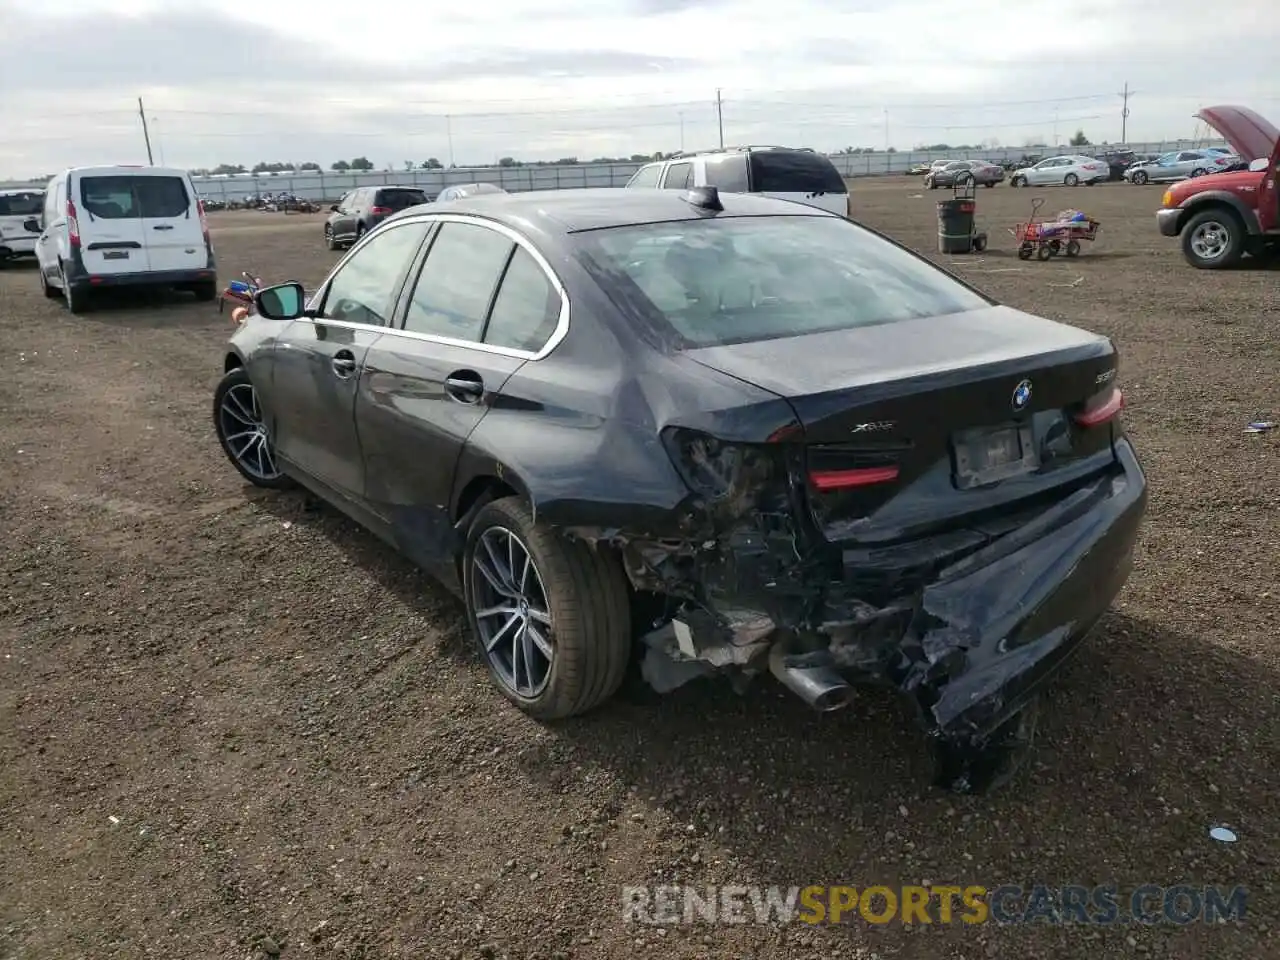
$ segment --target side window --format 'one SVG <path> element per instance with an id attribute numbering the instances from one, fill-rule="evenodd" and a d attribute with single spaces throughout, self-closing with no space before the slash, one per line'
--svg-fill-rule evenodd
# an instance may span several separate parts
<path id="1" fill-rule="evenodd" d="M 378 232 L 343 264 L 329 282 L 319 316 L 339 321 L 376 325 L 385 325 L 395 302 L 401 280 L 417 253 L 430 225 L 425 220 L 396 226 Z"/>
<path id="2" fill-rule="evenodd" d="M 56 188 L 54 214 L 55 219 L 65 213 L 67 201 L 68 180 L 60 180 Z"/>
<path id="3" fill-rule="evenodd" d="M 643 187 L 656 187 L 663 167 L 660 162 L 643 167 L 635 173 L 626 186 L 630 188 Z"/>
<path id="4" fill-rule="evenodd" d="M 349 191 L 338 201 L 338 212 L 345 213 L 349 210 L 354 191 Z"/>
<path id="5" fill-rule="evenodd" d="M 46 192 L 43 218 L 43 222 L 45 226 L 52 224 L 57 218 L 57 212 L 59 208 L 57 204 L 57 196 L 58 192 L 61 188 L 61 180 L 56 185 L 52 185 Z"/>
<path id="6" fill-rule="evenodd" d="M 546 342 L 557 326 L 562 301 L 543 269 L 523 247 L 517 246 L 503 279 L 485 330 L 484 343 L 495 346 L 537 352 Z"/>
<path id="7" fill-rule="evenodd" d="M 664 189 L 684 189 L 692 185 L 693 179 L 693 164 L 688 162 L 675 163 L 668 167 L 663 184 Z"/>
<path id="8" fill-rule="evenodd" d="M 705 172 L 707 185 L 714 186 L 720 191 L 738 193 L 749 192 L 749 187 L 746 158 L 740 155 L 732 155 L 720 157 L 708 157 L 705 162 Z"/>
<path id="9" fill-rule="evenodd" d="M 492 296 L 514 245 L 506 236 L 486 227 L 471 223 L 445 222 L 442 226 L 431 247 L 411 295 L 404 327 L 406 331 L 475 342 L 480 339 Z"/>

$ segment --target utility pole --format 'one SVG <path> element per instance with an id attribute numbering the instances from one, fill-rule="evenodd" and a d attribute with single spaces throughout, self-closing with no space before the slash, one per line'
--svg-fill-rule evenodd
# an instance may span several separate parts
<path id="1" fill-rule="evenodd" d="M 722 150 L 724 147 L 723 110 L 723 101 L 721 95 L 721 89 L 717 87 L 715 106 L 716 104 L 719 132 L 719 145 Z"/>
<path id="2" fill-rule="evenodd" d="M 450 115 L 445 115 L 449 156 L 449 163 L 451 168 L 455 166 L 454 150 Z"/>
<path id="3" fill-rule="evenodd" d="M 1128 82 L 1126 81 L 1123 92 L 1121 94 L 1123 99 L 1122 114 L 1122 129 L 1121 144 L 1127 144 L 1127 119 L 1130 115 L 1130 111 L 1128 107 L 1128 102 L 1130 95 Z"/>
<path id="4" fill-rule="evenodd" d="M 154 166 L 151 143 L 148 130 L 147 121 L 142 98 L 138 98 L 139 115 L 140 115 L 148 159 L 148 164 Z"/>
<path id="5" fill-rule="evenodd" d="M 885 107 L 884 112 L 885 147 L 886 153 L 890 148 L 889 119 L 889 111 Z"/>
<path id="6" fill-rule="evenodd" d="M 1056 152 L 1060 143 L 1059 138 L 1059 108 L 1055 106 L 1054 110 L 1053 147 Z"/>

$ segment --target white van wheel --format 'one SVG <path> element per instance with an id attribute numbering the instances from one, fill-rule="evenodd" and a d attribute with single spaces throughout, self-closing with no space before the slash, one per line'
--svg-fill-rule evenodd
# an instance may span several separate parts
<path id="1" fill-rule="evenodd" d="M 69 313 L 74 315 L 84 313 L 87 308 L 87 293 L 75 290 L 66 277 L 65 270 L 60 267 L 60 276 L 63 296 Z"/>
<path id="2" fill-rule="evenodd" d="M 49 299 L 56 299 L 60 298 L 61 294 L 57 289 L 50 286 L 46 275 L 42 266 L 39 270 L 41 290 L 44 296 Z"/>

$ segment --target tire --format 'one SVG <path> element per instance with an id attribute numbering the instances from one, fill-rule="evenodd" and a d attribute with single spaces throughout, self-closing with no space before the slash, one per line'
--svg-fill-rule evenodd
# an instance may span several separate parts
<path id="1" fill-rule="evenodd" d="M 1081 245 L 1079 241 L 1073 239 L 1068 242 L 1066 246 L 1066 257 L 1076 257 L 1080 253 Z"/>
<path id="2" fill-rule="evenodd" d="M 64 270 L 60 265 L 60 279 L 62 287 L 61 292 L 68 312 L 74 315 L 80 315 L 88 311 L 89 307 L 87 291 L 77 290 L 68 281 Z"/>
<path id="3" fill-rule="evenodd" d="M 993 181 L 988 181 L 983 184 L 987 188 L 993 188 L 997 184 Z"/>
<path id="4" fill-rule="evenodd" d="M 926 179 L 926 185 L 928 189 L 933 190 L 937 189 L 938 187 L 937 183 L 931 178 Z"/>
<path id="5" fill-rule="evenodd" d="M 252 382 L 244 367 L 237 367 L 226 373 L 216 388 L 213 401 L 213 415 L 215 431 L 223 451 L 244 479 L 260 488 L 281 490 L 295 487 L 294 481 L 280 471 L 274 457 L 274 451 L 261 418 L 261 410 L 257 405 Z M 247 432 L 252 426 L 249 421 L 254 413 L 258 413 L 258 420 L 263 438 L 259 443 L 265 446 L 270 459 L 271 471 L 251 468 L 254 461 L 261 467 L 266 462 L 249 455 L 249 450 L 237 456 L 237 433 L 241 427 Z M 240 417 L 223 413 L 229 394 L 238 399 L 244 396 L 246 389 L 254 395 L 255 401 L 251 410 L 242 403 L 237 408 L 250 416 Z M 242 463 L 243 456 L 250 465 Z"/>
<path id="6" fill-rule="evenodd" d="M 1030 260 L 1035 253 L 1035 248 L 1033 244 L 1028 243 L 1024 243 L 1019 247 L 1018 254 L 1020 260 Z"/>
<path id="7" fill-rule="evenodd" d="M 1144 185 L 1148 182 L 1149 178 L 1148 174 L 1142 171 L 1136 171 L 1131 178 L 1132 183 L 1136 185 Z"/>
<path id="8" fill-rule="evenodd" d="M 210 281 L 194 284 L 191 289 L 194 294 L 197 301 L 202 302 L 212 302 L 217 298 L 218 292 L 216 282 Z"/>
<path id="9" fill-rule="evenodd" d="M 629 666 L 631 647 L 630 598 L 620 564 L 582 541 L 567 539 L 547 525 L 535 521 L 527 505 L 518 498 L 510 497 L 490 502 L 480 510 L 469 529 L 463 555 L 464 596 L 472 634 L 496 687 L 525 713 L 542 720 L 562 719 L 585 713 L 609 699 L 620 688 Z M 545 660 L 533 640 L 512 647 L 510 671 L 505 668 L 507 626 L 494 625 L 501 612 L 488 619 L 482 632 L 477 604 L 489 604 L 498 595 L 475 562 L 479 554 L 482 566 L 493 565 L 482 556 L 492 544 L 504 542 L 510 536 L 531 561 L 536 582 L 526 578 L 523 609 L 535 609 L 540 602 L 549 618 L 544 639 L 552 652 L 540 685 L 534 684 L 531 670 L 526 665 L 527 690 L 521 692 L 515 657 Z M 485 637 L 500 637 L 491 656 Z M 537 622 L 526 614 L 515 630 Z"/>
<path id="10" fill-rule="evenodd" d="M 1048 244 L 1039 246 L 1036 252 L 1037 259 L 1041 261 L 1048 261 L 1053 255 L 1053 250 Z"/>
<path id="11" fill-rule="evenodd" d="M 327 250 L 332 251 L 337 250 L 337 245 L 333 235 L 332 227 L 330 225 L 326 224 L 324 228 L 324 241 Z"/>
<path id="12" fill-rule="evenodd" d="M 1018 176 L 1011 179 L 1010 184 L 1013 187 L 1026 187 L 1028 184 L 1027 179 L 1023 176 Z"/>
<path id="13" fill-rule="evenodd" d="M 1079 177 L 1073 173 L 1069 173 L 1064 178 L 1064 185 L 1071 187 L 1076 187 L 1079 183 Z"/>
<path id="14" fill-rule="evenodd" d="M 1191 175 L 1192 179 L 1206 175 L 1207 170 L 1203 168 L 1197 168 L 1192 171 Z"/>
<path id="15" fill-rule="evenodd" d="M 39 266 L 39 273 L 41 290 L 45 298 L 53 300 L 61 298 L 61 291 L 49 285 L 48 280 L 45 274 L 42 266 Z"/>
<path id="16" fill-rule="evenodd" d="M 1246 247 L 1245 228 L 1239 217 L 1233 212 L 1221 206 L 1195 214 L 1184 226 L 1181 232 L 1184 257 L 1196 269 L 1219 269 L 1235 265 L 1243 257 Z"/>

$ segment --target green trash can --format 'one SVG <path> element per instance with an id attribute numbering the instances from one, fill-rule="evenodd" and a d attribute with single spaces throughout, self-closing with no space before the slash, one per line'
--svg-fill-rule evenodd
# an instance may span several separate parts
<path id="1" fill-rule="evenodd" d="M 937 202 L 938 220 L 938 236 L 939 252 L 945 254 L 963 254 L 972 252 L 974 248 L 974 219 L 976 204 L 974 199 L 967 197 L 958 197 L 951 199 Z"/>

